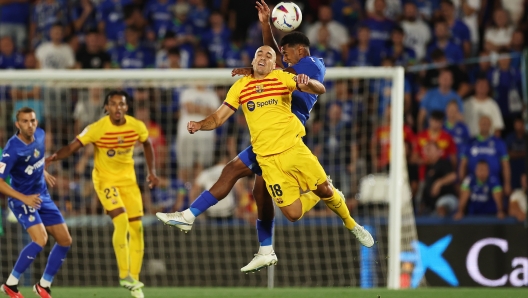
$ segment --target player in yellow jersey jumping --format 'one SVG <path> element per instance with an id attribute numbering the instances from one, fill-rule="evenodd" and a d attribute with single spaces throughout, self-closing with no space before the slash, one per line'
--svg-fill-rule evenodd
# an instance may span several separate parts
<path id="1" fill-rule="evenodd" d="M 143 260 L 144 248 L 143 229 L 141 219 L 143 215 L 143 204 L 134 169 L 133 148 L 137 141 L 143 144 L 148 170 L 147 179 L 151 188 L 158 184 L 158 178 L 155 173 L 153 148 L 145 124 L 131 116 L 126 115 L 128 108 L 128 93 L 121 91 L 111 91 L 105 98 L 104 107 L 108 115 L 85 128 L 69 145 L 62 148 L 46 160 L 46 163 L 66 158 L 84 146 L 91 143 L 95 146 L 95 165 L 92 175 L 94 186 L 101 203 L 114 223 L 113 244 L 119 269 L 120 285 L 130 290 L 133 297 L 144 297 L 142 290 L 144 284 L 138 280 Z M 130 234 L 130 241 L 126 240 Z"/>
<path id="2" fill-rule="evenodd" d="M 325 93 L 325 86 L 303 74 L 294 75 L 280 70 L 275 70 L 276 53 L 270 46 L 263 46 L 258 49 L 252 62 L 254 73 L 238 80 L 230 89 L 223 104 L 216 112 L 199 122 L 189 121 L 187 130 L 192 134 L 200 130 L 211 130 L 220 126 L 241 106 L 248 124 L 251 136 L 251 143 L 261 169 L 268 191 L 285 216 L 291 221 L 297 221 L 319 201 L 300 195 L 300 190 L 306 191 L 310 190 L 324 201 L 327 206 L 342 218 L 344 225 L 357 236 L 366 247 L 374 245 L 373 237 L 351 217 L 343 198 L 331 185 L 322 166 L 301 139 L 305 134 L 304 126 L 291 111 L 291 93 L 295 90 L 317 94 Z M 173 224 L 165 213 L 165 222 Z M 157 214 L 158 218 L 164 214 Z"/>

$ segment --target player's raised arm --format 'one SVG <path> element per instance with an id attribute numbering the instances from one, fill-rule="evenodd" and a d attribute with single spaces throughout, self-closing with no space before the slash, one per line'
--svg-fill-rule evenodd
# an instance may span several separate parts
<path id="1" fill-rule="evenodd" d="M 215 129 L 221 126 L 230 116 L 234 114 L 235 110 L 229 107 L 225 104 L 222 104 L 215 112 L 199 122 L 191 121 L 188 123 L 187 128 L 190 134 L 193 134 L 199 130 L 208 131 Z"/>
<path id="2" fill-rule="evenodd" d="M 294 79 L 297 83 L 297 85 L 298 89 L 304 92 L 310 93 L 313 94 L 323 94 L 327 91 L 324 85 L 318 81 L 313 79 L 310 79 L 307 75 L 303 74 L 298 74 L 298 75 L 294 77 Z"/>
<path id="3" fill-rule="evenodd" d="M 282 61 L 282 57 L 281 52 L 277 43 L 273 35 L 273 34 L 270 22 L 271 10 L 267 4 L 264 0 L 260 0 L 260 2 L 256 0 L 256 6 L 258 13 L 259 20 L 262 26 L 263 41 L 264 45 L 270 46 L 277 54 L 276 59 L 276 63 L 279 67 L 284 68 Z"/>
<path id="4" fill-rule="evenodd" d="M 70 156 L 84 146 L 83 145 L 76 137 L 69 145 L 65 146 L 60 149 L 55 153 L 46 159 L 45 162 L 47 165 L 50 161 L 51 162 L 64 159 Z"/>

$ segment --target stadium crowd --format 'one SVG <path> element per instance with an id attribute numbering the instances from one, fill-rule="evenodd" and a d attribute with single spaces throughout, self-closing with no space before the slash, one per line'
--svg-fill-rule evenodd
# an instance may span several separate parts
<path id="1" fill-rule="evenodd" d="M 526 212 L 525 137 L 524 113 L 526 109 L 522 86 L 522 53 L 527 45 L 528 19 L 527 0 L 298 0 L 304 15 L 301 29 L 310 38 L 312 55 L 323 58 L 327 67 L 356 66 L 404 66 L 407 70 L 405 80 L 405 140 L 409 177 L 417 214 L 460 217 L 483 214 L 503 217 L 509 215 L 524 221 Z M 256 48 L 262 44 L 261 26 L 252 0 L 1 0 L 0 5 L 0 69 L 42 69 L 233 68 L 249 66 Z M 156 152 L 162 187 L 151 191 L 143 189 L 147 213 L 181 210 L 218 176 L 223 165 L 249 144 L 249 133 L 242 114 L 238 112 L 225 129 L 189 135 L 184 127 L 188 121 L 204 118 L 219 106 L 229 86 L 197 86 L 167 89 L 126 87 L 133 99 L 131 114 L 146 123 Z M 327 92 L 314 109 L 305 140 L 338 186 L 348 197 L 349 209 L 359 209 L 355 198 L 361 178 L 372 173 L 386 173 L 390 158 L 390 80 L 355 80 L 327 82 Z M 49 153 L 102 115 L 104 88 L 96 86 L 83 90 L 44 91 L 40 86 L 0 87 L 1 116 L 6 119 L 20 107 L 28 105 L 35 109 L 41 123 L 47 128 Z M 71 162 L 50 169 L 59 176 L 59 187 L 52 193 L 67 216 L 97 212 L 98 203 L 90 183 L 93 150 L 88 147 Z M 244 217 L 253 223 L 256 210 L 251 198 L 251 177 L 239 182 L 231 196 L 208 215 L 214 218 Z M 138 181 L 144 181 L 144 159 L 140 154 L 135 157 Z M 12 122 L 0 127 L 0 145 L 13 130 Z M 72 109 L 58 115 L 45 103 Z M 312 214 L 326 215 L 326 211 L 318 210 Z M 285 33 L 274 31 L 277 40 Z"/>

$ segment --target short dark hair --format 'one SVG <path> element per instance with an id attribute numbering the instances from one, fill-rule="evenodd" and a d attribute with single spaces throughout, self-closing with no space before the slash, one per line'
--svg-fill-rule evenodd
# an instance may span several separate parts
<path id="1" fill-rule="evenodd" d="M 484 159 L 480 159 L 477 161 L 477 165 L 484 164 L 488 166 L 489 166 L 488 162 Z"/>
<path id="2" fill-rule="evenodd" d="M 438 60 L 445 58 L 445 54 L 442 50 L 437 48 L 431 52 L 431 58 L 433 61 Z"/>
<path id="3" fill-rule="evenodd" d="M 28 107 L 23 107 L 19 109 L 16 113 L 16 118 L 17 122 L 19 119 L 19 115 L 22 114 L 35 113 L 36 115 L 36 113 L 32 108 Z"/>
<path id="4" fill-rule="evenodd" d="M 168 50 L 167 55 L 178 55 L 176 56 L 180 57 L 180 48 L 178 47 L 173 47 Z"/>
<path id="5" fill-rule="evenodd" d="M 404 31 L 402 27 L 400 26 L 396 26 L 392 29 L 392 33 L 398 32 L 399 33 L 403 35 L 404 35 Z"/>
<path id="6" fill-rule="evenodd" d="M 454 5 L 453 1 L 449 0 L 442 0 L 441 3 L 442 4 L 447 4 L 452 7 L 454 7 Z"/>
<path id="7" fill-rule="evenodd" d="M 458 108 L 458 101 L 455 99 L 451 99 L 447 104 L 446 106 L 453 105 L 453 104 L 457 106 Z"/>
<path id="8" fill-rule="evenodd" d="M 307 36 L 300 32 L 296 31 L 288 34 L 283 37 L 280 42 L 280 46 L 282 47 L 286 45 L 291 46 L 302 45 L 306 47 L 310 47 L 310 42 Z"/>
<path id="9" fill-rule="evenodd" d="M 121 90 L 112 90 L 105 96 L 104 105 L 104 106 L 108 105 L 109 99 L 113 97 L 114 96 L 121 96 L 125 97 L 125 98 L 127 105 L 130 105 L 130 98 L 129 94 L 125 91 Z"/>
<path id="10" fill-rule="evenodd" d="M 445 118 L 445 113 L 442 111 L 436 110 L 431 112 L 430 117 L 431 120 L 435 120 L 443 122 Z"/>

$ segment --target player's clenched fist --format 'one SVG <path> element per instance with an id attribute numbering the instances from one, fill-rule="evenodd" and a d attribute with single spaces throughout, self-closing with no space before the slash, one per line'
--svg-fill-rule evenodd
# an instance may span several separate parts
<path id="1" fill-rule="evenodd" d="M 21 200 L 22 202 L 28 206 L 37 209 L 39 209 L 42 201 L 39 194 L 32 194 L 34 195 L 30 195 L 24 196 Z"/>
<path id="2" fill-rule="evenodd" d="M 201 124 L 198 122 L 193 121 L 189 121 L 187 127 L 188 130 L 190 134 L 193 134 L 201 129 Z"/>

